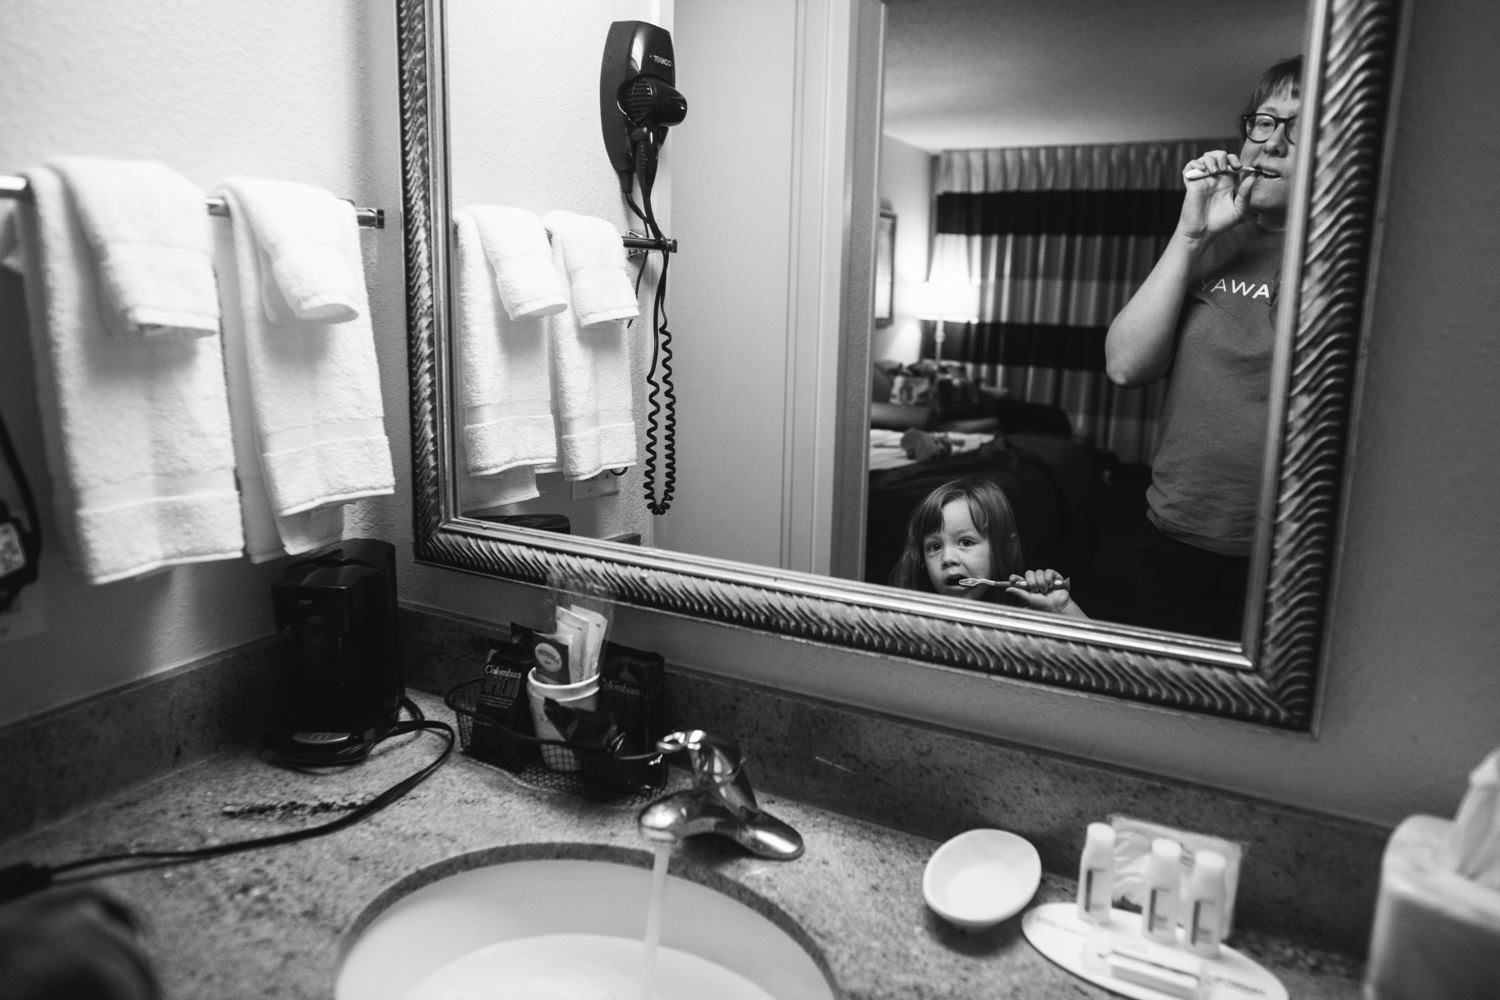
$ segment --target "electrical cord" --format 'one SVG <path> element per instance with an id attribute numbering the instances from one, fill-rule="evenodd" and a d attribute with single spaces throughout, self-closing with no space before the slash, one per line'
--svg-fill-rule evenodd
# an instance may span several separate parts
<path id="1" fill-rule="evenodd" d="M 675 489 L 675 394 L 672 381 L 672 365 L 671 335 L 665 304 L 667 260 L 664 256 L 662 270 L 653 303 L 653 323 L 656 331 L 651 368 L 648 374 L 648 422 L 646 442 L 647 461 L 644 471 L 644 486 L 648 509 L 655 517 L 665 514 L 670 506 Z M 662 488 L 660 498 L 656 497 L 655 472 L 659 463 L 662 474 Z"/>
<path id="2" fill-rule="evenodd" d="M 646 216 L 634 198 L 632 189 L 629 185 L 629 179 L 634 175 L 627 173 L 622 175 L 627 181 L 627 185 L 623 190 L 624 199 L 634 215 L 644 224 L 648 225 Z"/>
<path id="3" fill-rule="evenodd" d="M 417 717 L 408 721 L 399 721 L 375 742 L 401 735 L 424 731 L 438 732 L 446 737 L 444 748 L 438 756 L 418 770 L 340 817 L 313 827 L 193 849 L 141 850 L 82 858 L 50 866 L 37 865 L 25 862 L 0 869 L 0 903 L 25 896 L 56 884 L 68 884 L 107 874 L 118 874 L 184 863 L 314 838 L 341 830 L 374 814 L 402 797 L 422 782 L 448 759 L 456 743 L 456 735 L 449 723 L 424 718 L 415 704 L 407 698 L 401 704 Z M 93 872 L 87 870 L 108 867 L 109 871 Z M 78 876 L 60 878 L 80 872 Z"/>
<path id="4" fill-rule="evenodd" d="M 643 474 L 645 498 L 648 509 L 655 516 L 663 515 L 669 509 L 675 488 L 675 430 L 676 408 L 672 374 L 671 333 L 665 304 L 670 253 L 662 254 L 662 266 L 653 298 L 653 352 L 648 377 L 648 401 L 646 439 L 646 460 Z M 665 236 L 655 218 L 651 198 L 654 183 L 656 147 L 648 132 L 647 137 L 635 143 L 636 174 L 640 182 L 643 210 L 627 195 L 626 200 L 647 227 L 652 237 L 665 241 Z M 662 489 L 658 498 L 656 483 L 658 467 L 662 476 Z"/>

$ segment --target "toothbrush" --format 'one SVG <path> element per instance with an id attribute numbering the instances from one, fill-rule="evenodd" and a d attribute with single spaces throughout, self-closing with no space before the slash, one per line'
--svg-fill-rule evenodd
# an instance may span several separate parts
<path id="1" fill-rule="evenodd" d="M 1265 177 L 1277 176 L 1271 172 L 1257 166 L 1246 165 L 1239 168 L 1229 168 L 1210 172 L 1195 170 L 1189 179 L 1199 179 L 1212 176 L 1233 175 L 1243 176 L 1250 175 Z"/>
<path id="2" fill-rule="evenodd" d="M 1073 581 L 1068 577 L 1064 577 L 1060 580 L 1053 580 L 1052 584 L 1045 589 L 1029 588 L 1026 584 L 1026 577 L 1020 576 L 1014 576 L 1009 580 L 988 580 L 981 576 L 967 576 L 959 581 L 959 586 L 1016 586 L 1024 591 L 1030 591 L 1034 594 L 1050 594 L 1054 591 L 1066 591 L 1073 586 Z"/>

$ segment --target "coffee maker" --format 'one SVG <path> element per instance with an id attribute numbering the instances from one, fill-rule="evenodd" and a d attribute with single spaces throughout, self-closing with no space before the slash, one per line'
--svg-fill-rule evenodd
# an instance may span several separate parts
<path id="1" fill-rule="evenodd" d="M 266 739 L 268 749 L 302 763 L 342 763 L 359 759 L 394 727 L 405 694 L 400 652 L 393 544 L 373 539 L 349 539 L 326 546 L 291 560 L 282 577 L 271 586 L 277 630 L 290 633 L 290 643 L 278 666 L 275 725 Z"/>

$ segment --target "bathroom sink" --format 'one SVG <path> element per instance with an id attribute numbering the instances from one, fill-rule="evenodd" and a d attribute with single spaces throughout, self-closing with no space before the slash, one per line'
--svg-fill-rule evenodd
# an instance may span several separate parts
<path id="1" fill-rule="evenodd" d="M 335 991 L 336 1000 L 456 1000 L 461 997 L 639 997 L 646 953 L 647 916 L 652 887 L 649 855 L 638 852 L 646 867 L 620 861 L 564 858 L 536 858 L 474 864 L 477 855 L 446 862 L 405 878 L 368 907 L 348 940 Z M 694 995 L 739 1000 L 836 1000 L 837 994 L 819 964 L 789 928 L 792 923 L 767 903 L 766 909 L 781 916 L 787 927 L 732 896 L 670 873 L 669 867 L 662 895 L 660 939 L 654 966 L 655 995 L 663 1000 L 686 1000 Z"/>

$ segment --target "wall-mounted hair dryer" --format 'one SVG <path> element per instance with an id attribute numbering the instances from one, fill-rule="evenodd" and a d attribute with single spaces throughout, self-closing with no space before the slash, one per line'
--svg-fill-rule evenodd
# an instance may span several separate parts
<path id="1" fill-rule="evenodd" d="M 613 21 L 605 43 L 600 76 L 601 133 L 612 165 L 619 176 L 623 198 L 664 252 L 653 302 L 653 351 L 648 375 L 647 422 L 643 478 L 647 507 L 655 516 L 667 512 L 675 486 L 675 399 L 672 386 L 671 337 L 665 310 L 667 271 L 671 248 L 656 219 L 651 200 L 659 150 L 670 127 L 684 120 L 688 103 L 675 87 L 675 61 L 670 33 L 660 27 L 641 21 Z M 657 496 L 656 476 L 662 474 L 662 492 Z M 634 185 L 639 184 L 640 204 L 634 199 Z"/>
<path id="2" fill-rule="evenodd" d="M 611 163 L 621 179 L 622 192 L 631 195 L 633 179 L 640 180 L 643 197 L 647 197 L 655 174 L 658 149 L 666 138 L 668 127 L 682 122 L 686 114 L 687 101 L 675 87 L 675 67 L 671 35 L 661 27 L 640 21 L 618 21 L 611 24 L 605 44 L 600 74 L 600 101 L 602 134 Z"/>

